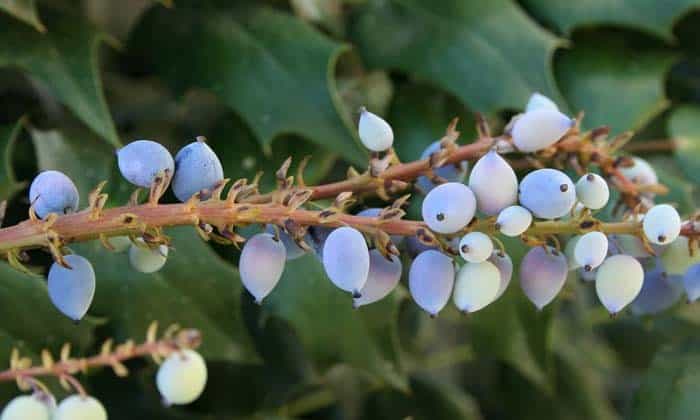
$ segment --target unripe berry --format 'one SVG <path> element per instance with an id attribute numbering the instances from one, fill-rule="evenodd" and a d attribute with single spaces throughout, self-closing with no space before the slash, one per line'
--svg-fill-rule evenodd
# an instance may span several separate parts
<path id="1" fill-rule="evenodd" d="M 196 193 L 206 190 L 209 191 L 215 187 L 219 182 L 223 180 L 223 169 L 220 160 L 211 148 L 205 143 L 203 137 L 196 141 L 187 145 L 180 150 L 175 157 L 175 172 L 172 182 L 172 188 L 175 195 L 180 201 L 185 202 L 189 199 Z"/>
<path id="2" fill-rule="evenodd" d="M 185 349 L 171 353 L 159 368 L 156 377 L 156 385 L 163 399 L 166 404 L 180 405 L 189 404 L 198 398 L 204 390 L 207 379 L 207 367 L 205 362 L 201 355 L 195 351 L 190 349 Z"/>
<path id="3" fill-rule="evenodd" d="M 165 265 L 169 251 L 167 245 L 160 245 L 153 248 L 146 246 L 145 241 L 141 238 L 136 238 L 139 245 L 133 243 L 129 251 L 129 260 L 131 267 L 142 273 L 153 273 L 159 270 Z"/>
<path id="4" fill-rule="evenodd" d="M 107 420 L 107 413 L 103 405 L 96 399 L 90 396 L 76 395 L 71 395 L 63 400 L 58 406 L 53 416 L 52 420 Z"/>
<path id="5" fill-rule="evenodd" d="M 31 395 L 23 395 L 13 398 L 4 408 L 0 416 L 0 420 L 51 420 L 51 413 L 53 409 L 52 405 L 53 399 L 44 393 L 36 393 Z"/>
<path id="6" fill-rule="evenodd" d="M 392 127 L 383 119 L 362 107 L 358 130 L 360 139 L 365 147 L 372 151 L 377 152 L 385 151 L 392 146 L 394 137 Z"/>

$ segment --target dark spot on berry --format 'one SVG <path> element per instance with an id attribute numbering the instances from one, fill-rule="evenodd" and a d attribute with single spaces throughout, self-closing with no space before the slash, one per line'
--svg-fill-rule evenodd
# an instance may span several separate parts
<path id="1" fill-rule="evenodd" d="M 352 297 L 355 299 L 357 299 L 361 297 L 362 296 L 360 292 L 358 290 L 354 290 L 352 294 Z"/>
<path id="2" fill-rule="evenodd" d="M 462 253 L 467 254 L 469 251 L 469 246 L 467 245 L 462 245 L 461 248 L 460 247 Z"/>
<path id="3" fill-rule="evenodd" d="M 659 235 L 657 238 L 657 239 L 659 243 L 663 243 L 666 242 L 667 239 L 665 235 Z"/>
<path id="4" fill-rule="evenodd" d="M 495 223 L 494 228 L 496 229 L 494 230 L 500 231 L 501 227 L 501 224 L 499 223 Z"/>
<path id="5" fill-rule="evenodd" d="M 586 176 L 586 180 L 590 182 L 593 182 L 595 178 L 593 174 L 589 174 Z"/>
<path id="6" fill-rule="evenodd" d="M 445 215 L 443 213 L 439 213 L 436 215 L 436 219 L 439 221 L 444 221 L 445 219 Z"/>
<path id="7" fill-rule="evenodd" d="M 589 272 L 592 270 L 592 269 L 591 265 L 585 265 L 584 267 L 584 271 Z"/>
<path id="8" fill-rule="evenodd" d="M 559 188 L 561 192 L 566 192 L 568 189 L 569 188 L 567 184 L 561 184 Z"/>

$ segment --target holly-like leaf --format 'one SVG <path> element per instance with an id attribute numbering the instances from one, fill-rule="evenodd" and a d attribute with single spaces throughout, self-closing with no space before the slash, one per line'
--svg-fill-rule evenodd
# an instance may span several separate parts
<path id="1" fill-rule="evenodd" d="M 667 40 L 673 40 L 673 26 L 684 14 L 695 8 L 700 7 L 700 0 L 672 0 L 661 2 L 654 0 L 624 0 L 611 2 L 606 0 L 562 1 L 554 0 L 524 0 L 524 6 L 537 17 L 567 34 L 577 27 L 592 26 L 615 25 L 627 27 L 648 32 Z"/>
<path id="2" fill-rule="evenodd" d="M 365 59 L 371 66 L 398 70 L 423 79 L 448 91 L 473 109 L 486 113 L 506 108 L 521 109 L 534 90 L 559 100 L 550 66 L 551 55 L 561 41 L 540 27 L 524 13 L 516 3 L 510 0 L 501 0 L 476 3 L 459 0 L 444 0 L 439 2 L 424 0 L 372 0 L 359 14 L 351 36 Z"/>
<path id="3" fill-rule="evenodd" d="M 175 323 L 184 327 L 199 329 L 203 335 L 202 355 L 209 358 L 234 361 L 251 360 L 254 356 L 242 319 L 240 300 L 242 287 L 237 271 L 223 260 L 200 239 L 191 227 L 180 227 L 167 231 L 172 237 L 173 248 L 163 269 L 155 274 L 141 274 L 129 266 L 128 255 L 113 253 L 103 248 L 99 241 L 71 246 L 76 252 L 93 262 L 97 278 L 97 288 L 90 314 L 106 317 L 110 327 L 119 338 L 140 336 L 152 321 L 158 321 L 163 327 Z"/>
<path id="4" fill-rule="evenodd" d="M 696 106 L 686 105 L 673 110 L 670 117 L 668 125 L 668 129 L 675 145 L 674 154 L 679 164 L 685 175 L 695 183 L 700 183 L 700 107 Z"/>
<path id="5" fill-rule="evenodd" d="M 311 156 L 307 166 L 303 173 L 306 185 L 316 185 L 331 169 L 337 157 L 330 151 L 321 149 L 302 138 L 287 136 L 277 139 L 269 146 L 272 153 L 265 153 L 250 131 L 245 126 L 236 115 L 226 115 L 216 124 L 209 139 L 210 144 L 217 153 L 222 163 L 226 177 L 235 180 L 241 178 L 253 179 L 260 170 L 264 173 L 260 184 L 261 192 L 276 188 L 275 173 L 287 157 L 292 157 L 293 165 L 287 174 L 297 176 L 297 168 L 304 158 Z"/>
<path id="6" fill-rule="evenodd" d="M 14 171 L 12 160 L 12 156 L 14 145 L 22 127 L 21 120 L 12 126 L 0 126 L 0 162 L 2 162 L 3 168 L 0 168 L 0 201 L 7 200 L 13 196 L 19 190 L 26 184 L 17 180 Z"/>
<path id="7" fill-rule="evenodd" d="M 700 417 L 700 402 L 697 397 L 700 389 L 700 342 L 695 338 L 691 338 L 681 343 L 666 347 L 657 354 L 643 381 L 641 386 L 635 397 L 631 412 L 630 419 L 635 420 L 658 419 L 675 420 L 695 418 Z"/>
<path id="8" fill-rule="evenodd" d="M 307 352 L 320 371 L 324 371 L 338 363 L 345 363 L 359 369 L 363 370 L 372 377 L 399 388 L 406 388 L 405 379 L 398 369 L 396 349 L 386 343 L 396 343 L 398 339 L 395 329 L 399 303 L 403 294 L 399 289 L 385 299 L 366 308 L 353 310 L 351 295 L 335 287 L 326 276 L 320 263 L 314 255 L 307 255 L 302 258 L 287 262 L 283 276 L 273 292 L 264 300 L 263 307 L 265 311 L 286 320 L 293 325 Z"/>
<path id="9" fill-rule="evenodd" d="M 11 268 L 5 263 L 0 263 L 0 371 L 9 368 L 10 352 L 17 346 L 21 355 L 31 357 L 35 363 L 40 363 L 41 349 L 48 348 L 55 356 L 65 342 L 70 342 L 74 350 L 74 354 L 81 354 L 92 343 L 95 324 L 88 319 L 77 325 L 60 313 L 50 302 L 45 281 L 39 276 L 33 276 L 19 272 Z M 16 385 L 12 382 L 0 385 L 0 401 L 5 401 L 18 393 Z"/>
<path id="10" fill-rule="evenodd" d="M 366 154 L 361 148 L 348 118 L 343 115 L 333 76 L 336 60 L 347 48 L 324 36 L 306 24 L 286 14 L 262 7 L 242 10 L 211 10 L 198 4 L 193 8 L 179 6 L 173 9 L 154 8 L 139 24 L 131 38 L 130 48 L 147 62 L 177 91 L 198 87 L 210 90 L 242 117 L 269 154 L 272 140 L 283 134 L 296 134 L 355 163 L 366 162 Z"/>
<path id="11" fill-rule="evenodd" d="M 37 31 L 44 32 L 47 30 L 38 16 L 35 0 L 0 0 L 0 11 L 4 11 L 19 20 L 34 27 Z"/>
<path id="12" fill-rule="evenodd" d="M 0 67 L 17 67 L 30 74 L 89 127 L 114 146 L 119 146 L 120 142 L 102 91 L 102 84 L 97 57 L 99 47 L 107 37 L 83 19 L 65 14 L 51 14 L 48 33 L 42 34 L 17 21 L 5 16 L 0 16 L 0 61 Z"/>
<path id="13" fill-rule="evenodd" d="M 556 72 L 560 88 L 574 111 L 585 111 L 584 124 L 588 129 L 608 124 L 615 135 L 630 129 L 636 130 L 641 128 L 653 118 L 667 108 L 669 103 L 664 94 L 664 78 L 675 58 L 668 50 L 639 48 L 627 44 L 625 40 L 615 36 L 613 33 L 603 32 L 583 37 L 573 48 L 562 53 L 561 59 L 557 61 Z"/>

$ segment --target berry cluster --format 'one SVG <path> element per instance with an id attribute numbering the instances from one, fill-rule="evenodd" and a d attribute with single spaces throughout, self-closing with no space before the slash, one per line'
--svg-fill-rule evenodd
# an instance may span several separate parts
<path id="1" fill-rule="evenodd" d="M 348 180 L 310 188 L 288 176 L 289 159 L 276 174 L 279 189 L 266 194 L 258 193 L 257 181 L 238 180 L 231 186 L 225 199 L 220 198 L 228 182 L 216 153 L 200 138 L 180 150 L 174 159 L 162 145 L 148 140 L 135 141 L 117 151 L 119 169 L 126 180 L 140 188 L 150 188 L 149 202 L 139 205 L 136 193 L 128 206 L 102 211 L 106 197 L 98 188 L 89 196 L 89 209 L 77 214 L 79 198 L 75 184 L 65 175 L 56 171 L 41 172 L 30 187 L 30 222 L 0 230 L 0 246 L 13 266 L 21 268 L 17 253 L 25 248 L 44 246 L 52 252 L 55 262 L 47 274 L 50 299 L 63 314 L 77 321 L 87 313 L 95 291 L 95 273 L 89 261 L 65 249 L 68 242 L 99 237 L 107 248 L 119 252 L 129 250 L 129 262 L 138 272 L 151 273 L 161 269 L 167 261 L 169 240 L 161 227 L 192 223 L 203 238 L 237 246 L 244 242 L 239 265 L 242 283 L 258 304 L 271 293 L 283 275 L 286 261 L 315 253 L 332 284 L 351 294 L 356 308 L 385 298 L 400 282 L 403 270 L 400 247 L 413 259 L 408 270 L 408 287 L 415 303 L 434 317 L 452 300 L 460 312 L 476 312 L 498 299 L 507 289 L 513 273 L 513 261 L 498 236 L 517 237 L 531 247 L 520 263 L 520 285 L 525 295 L 540 309 L 555 299 L 571 271 L 576 270 L 585 281 L 594 281 L 599 301 L 614 315 L 631 303 L 635 314 L 656 313 L 674 304 L 685 291 L 690 302 L 700 297 L 700 257 L 694 252 L 700 231 L 700 217 L 683 222 L 673 206 L 654 203 L 655 194 L 663 190 L 652 167 L 641 158 L 612 156 L 629 137 L 607 140 L 604 128 L 581 134 L 580 120 L 567 117 L 548 97 L 534 93 L 523 112 L 512 119 L 501 136 L 492 138 L 483 119 L 478 121 L 479 140 L 471 145 L 456 146 L 455 120 L 442 139 L 431 144 L 416 163 L 402 164 L 392 149 L 394 138 L 391 126 L 380 117 L 362 108 L 358 128 L 359 140 L 373 153 L 368 170 L 362 174 L 350 170 Z M 158 387 L 170 403 L 188 403 L 200 393 L 207 372 L 201 358 L 187 351 L 166 361 L 158 375 Z M 406 195 L 384 208 L 363 208 L 350 215 L 355 193 L 375 193 L 385 200 L 408 187 L 413 179 L 417 190 L 425 194 L 422 203 L 422 221 L 403 220 Z M 524 154 L 536 168 L 519 179 L 506 154 Z M 611 189 L 620 193 L 612 213 L 621 221 L 604 223 L 593 216 L 602 209 L 611 207 Z M 320 211 L 306 210 L 308 200 L 335 196 L 333 204 Z M 262 231 L 246 239 L 236 232 L 237 226 L 259 224 Z M 158 204 L 169 186 L 181 204 Z M 75 221 L 61 225 L 60 221 L 72 218 L 96 222 L 81 231 Z M 40 396 L 22 400 L 35 407 L 47 400 Z M 571 161 L 572 173 L 559 170 Z M 468 157 L 475 160 L 469 172 Z"/>
<path id="2" fill-rule="evenodd" d="M 106 420 L 108 416 L 105 408 L 99 400 L 92 396 L 88 395 L 80 383 L 73 375 L 90 367 L 111 366 L 117 375 L 123 376 L 129 373 L 122 361 L 138 357 L 150 356 L 159 363 L 164 356 L 156 375 L 156 384 L 165 404 L 189 404 L 200 396 L 204 389 L 207 378 L 207 367 L 201 355 L 191 347 L 199 345 L 200 335 L 197 330 L 176 330 L 171 327 L 159 341 L 155 339 L 157 326 L 154 322 L 149 329 L 147 341 L 137 346 L 130 341 L 111 351 L 111 340 L 106 341 L 100 354 L 89 358 L 73 359 L 69 356 L 70 346 L 66 344 L 61 351 L 61 360 L 55 362 L 47 349 L 42 354 L 43 366 L 31 366 L 31 359 L 20 357 L 17 350 L 13 351 L 10 370 L 0 373 L 0 380 L 15 379 L 21 390 L 31 390 L 32 394 L 16 396 L 5 406 L 0 414 L 0 420 Z M 56 376 L 67 391 L 75 391 L 57 404 L 56 399 L 37 376 Z"/>

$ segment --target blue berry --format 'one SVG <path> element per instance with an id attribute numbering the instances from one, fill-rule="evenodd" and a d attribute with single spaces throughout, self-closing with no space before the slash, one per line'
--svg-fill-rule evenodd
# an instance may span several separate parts
<path id="1" fill-rule="evenodd" d="M 175 164 L 169 151 L 160 144 L 149 140 L 137 140 L 121 148 L 117 151 L 118 165 L 122 176 L 131 183 L 139 187 L 148 188 L 152 185 L 155 178 L 160 172 L 168 171 L 172 177 Z"/>
<path id="2" fill-rule="evenodd" d="M 332 231 L 324 242 L 322 260 L 326 272 L 331 281 L 339 288 L 352 293 L 355 298 L 361 297 L 360 291 L 367 281 L 370 265 L 370 258 L 369 251 L 363 235 L 357 230 L 351 227 L 341 227 Z"/>
<path id="3" fill-rule="evenodd" d="M 422 203 L 422 215 L 423 219 L 430 229 L 438 233 L 448 234 L 457 232 L 466 226 L 472 219 L 476 210 L 476 199 L 471 189 L 463 184 L 451 182 L 440 185 L 429 192 Z"/>
<path id="4" fill-rule="evenodd" d="M 268 233 L 260 233 L 249 239 L 245 244 L 242 251 L 239 263 L 239 269 L 242 282 L 246 289 L 254 296 L 257 303 L 261 303 L 264 298 L 272 291 L 279 281 L 282 275 L 284 269 L 286 258 L 286 250 L 281 240 L 276 240 L 272 234 Z"/>
<path id="5" fill-rule="evenodd" d="M 48 288 L 49 296 L 53 304 L 64 314 L 75 321 L 81 320 L 86 313 L 93 299 L 95 290 L 95 272 L 90 262 L 82 256 L 73 254 L 63 257 L 71 268 L 71 270 L 55 262 L 51 267 L 48 274 Z"/>
<path id="6" fill-rule="evenodd" d="M 536 170 L 526 175 L 521 181 L 519 190 L 519 199 L 521 204 L 528 209 L 537 217 L 545 219 L 554 219 L 564 216 L 570 212 L 576 201 L 576 193 L 574 185 L 568 176 L 562 172 L 554 169 L 545 168 Z"/>
<path id="7" fill-rule="evenodd" d="M 551 248 L 545 250 L 543 247 L 539 246 L 530 250 L 522 259 L 520 269 L 520 275 L 521 287 L 526 295 L 536 306 L 540 310 L 554 299 L 562 288 L 566 280 L 568 272 L 568 266 L 566 257 L 561 253 Z"/>
<path id="8" fill-rule="evenodd" d="M 436 316 L 446 305 L 452 292 L 455 279 L 455 270 L 451 259 L 447 256 L 435 250 L 426 250 L 417 256 L 412 263 L 409 272 L 409 287 L 411 295 L 418 305 L 432 316 Z"/>
<path id="9" fill-rule="evenodd" d="M 175 173 L 172 182 L 172 188 L 175 195 L 180 201 L 184 202 L 188 200 L 195 194 L 204 190 L 211 190 L 218 183 L 223 180 L 223 169 L 220 160 L 211 148 L 201 139 L 182 148 L 175 157 Z"/>
<path id="10" fill-rule="evenodd" d="M 34 210 L 38 217 L 45 218 L 49 213 L 66 214 L 74 212 L 78 210 L 79 200 L 79 194 L 77 188 L 71 179 L 61 172 L 53 170 L 48 170 L 41 173 L 35 177 L 30 187 L 29 194 L 29 199 L 33 206 Z"/>

